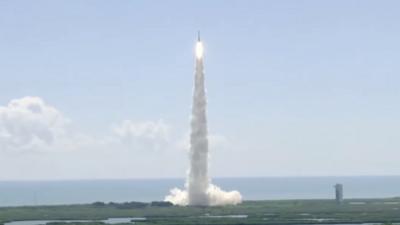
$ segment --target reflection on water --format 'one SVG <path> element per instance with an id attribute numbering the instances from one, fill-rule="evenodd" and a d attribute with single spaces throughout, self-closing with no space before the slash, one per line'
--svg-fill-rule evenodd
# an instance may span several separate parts
<path id="1" fill-rule="evenodd" d="M 30 220 L 26 221 L 14 221 L 6 223 L 3 224 L 6 225 L 44 225 L 50 222 L 69 222 L 67 223 L 74 222 L 91 222 L 88 220 Z"/>
<path id="2" fill-rule="evenodd" d="M 55 222 L 64 222 L 68 223 L 79 222 L 96 222 L 96 221 L 105 223 L 106 224 L 110 224 L 129 223 L 135 223 L 132 221 L 143 221 L 147 219 L 143 217 L 127 217 L 125 218 L 109 218 L 105 220 L 36 220 L 18 221 L 14 221 L 6 223 L 3 224 L 6 225 L 44 225 L 48 223 Z"/>
<path id="3" fill-rule="evenodd" d="M 147 219 L 143 217 L 130 217 L 126 218 L 110 218 L 106 220 L 101 221 L 107 224 L 111 224 L 126 223 L 130 223 L 134 221 L 143 221 Z"/>
<path id="4" fill-rule="evenodd" d="M 249 216 L 247 215 L 213 215 L 207 214 L 204 216 L 202 217 L 213 218 L 246 218 Z"/>

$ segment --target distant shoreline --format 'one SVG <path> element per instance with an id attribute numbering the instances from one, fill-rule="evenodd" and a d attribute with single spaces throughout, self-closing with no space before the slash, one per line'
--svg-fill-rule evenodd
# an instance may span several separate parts
<path id="1" fill-rule="evenodd" d="M 162 201 L 172 188 L 183 188 L 185 182 L 183 178 L 180 179 L 164 179 L 100 180 L 56 181 L 0 181 L 0 206 L 46 205 L 60 205 L 83 204 L 97 201 L 110 202 L 138 201 L 143 202 L 158 201 Z M 400 177 L 394 176 L 386 176 L 384 177 L 304 177 L 286 178 L 282 177 L 246 178 L 213 178 L 213 182 L 225 190 L 238 190 L 242 195 L 244 200 L 261 200 L 265 199 L 272 200 L 317 199 L 333 199 L 335 194 L 333 186 L 337 183 L 343 184 L 344 190 L 344 197 L 348 199 L 371 198 L 389 198 L 395 196 L 400 196 Z"/>

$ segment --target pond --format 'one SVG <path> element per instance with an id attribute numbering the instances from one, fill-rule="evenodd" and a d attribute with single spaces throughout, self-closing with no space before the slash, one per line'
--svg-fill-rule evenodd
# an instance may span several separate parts
<path id="1" fill-rule="evenodd" d="M 207 214 L 201 217 L 212 218 L 238 218 L 238 219 L 242 218 L 246 218 L 249 216 L 247 215 L 213 215 Z"/>
<path id="2" fill-rule="evenodd" d="M 147 219 L 143 217 L 127 217 L 125 218 L 110 218 L 103 220 L 35 220 L 19 221 L 15 221 L 4 223 L 4 225 L 44 225 L 51 222 L 64 222 L 68 223 L 77 222 L 97 222 L 95 221 L 106 223 L 104 224 L 109 224 L 128 223 L 134 223 L 134 221 L 143 221 Z"/>

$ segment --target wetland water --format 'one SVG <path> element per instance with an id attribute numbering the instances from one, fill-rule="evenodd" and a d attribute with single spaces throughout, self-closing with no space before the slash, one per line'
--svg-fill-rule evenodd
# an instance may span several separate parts
<path id="1" fill-rule="evenodd" d="M 15 221 L 4 223 L 4 225 L 44 225 L 51 222 L 88 222 L 97 221 L 95 220 L 28 220 L 26 221 Z M 104 220 L 99 220 L 99 221 L 109 225 L 121 223 L 134 223 L 134 221 L 142 221 L 146 219 L 142 217 L 128 217 L 126 218 L 111 218 Z"/>

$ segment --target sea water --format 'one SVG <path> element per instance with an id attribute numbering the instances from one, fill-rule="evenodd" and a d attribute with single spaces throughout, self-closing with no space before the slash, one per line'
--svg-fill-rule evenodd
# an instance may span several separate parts
<path id="1" fill-rule="evenodd" d="M 183 187 L 184 183 L 184 179 L 131 179 L 129 180 L 79 180 L 57 181 L 0 181 L 0 206 L 45 205 L 91 203 L 96 201 L 111 202 L 144 201 L 144 202 L 155 201 L 161 201 L 168 194 L 170 189 L 174 187 Z M 394 197 L 400 196 L 400 176 L 388 176 L 374 177 L 366 176 L 364 177 L 275 177 L 253 178 L 214 178 L 213 182 L 224 189 L 235 190 L 239 190 L 243 196 L 245 200 L 265 200 L 288 199 L 330 199 L 334 198 L 334 185 L 341 182 L 344 186 L 344 198 L 371 198 Z"/>

